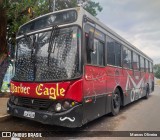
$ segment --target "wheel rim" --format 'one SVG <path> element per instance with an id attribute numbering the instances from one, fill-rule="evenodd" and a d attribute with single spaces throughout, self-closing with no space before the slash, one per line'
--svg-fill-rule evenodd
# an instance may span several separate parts
<path id="1" fill-rule="evenodd" d="M 113 96 L 113 105 L 114 109 L 115 109 L 119 108 L 120 102 L 120 98 L 118 93 L 115 93 Z"/>

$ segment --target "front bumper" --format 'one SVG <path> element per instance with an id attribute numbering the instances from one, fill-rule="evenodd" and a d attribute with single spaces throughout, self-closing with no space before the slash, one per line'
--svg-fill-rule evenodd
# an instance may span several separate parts
<path id="1" fill-rule="evenodd" d="M 7 112 L 12 115 L 18 117 L 22 118 L 26 118 L 32 120 L 43 123 L 44 124 L 57 125 L 67 127 L 73 128 L 77 127 L 81 127 L 82 126 L 83 112 L 82 106 L 81 104 L 74 107 L 64 112 L 58 113 L 48 111 L 38 110 L 34 110 L 30 108 L 20 107 L 22 106 L 17 106 L 11 103 L 10 100 L 9 100 L 7 104 Z M 33 118 L 29 118 L 24 116 L 24 111 L 30 111 L 35 112 L 35 117 Z"/>

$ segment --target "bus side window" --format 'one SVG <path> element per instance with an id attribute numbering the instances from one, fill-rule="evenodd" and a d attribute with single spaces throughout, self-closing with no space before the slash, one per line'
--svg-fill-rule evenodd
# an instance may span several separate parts
<path id="1" fill-rule="evenodd" d="M 145 64 L 146 72 L 148 72 L 148 62 L 145 58 Z"/>
<path id="2" fill-rule="evenodd" d="M 153 73 L 153 63 L 151 61 L 150 65 L 151 64 L 150 68 L 150 72 Z"/>
<path id="3" fill-rule="evenodd" d="M 97 39 L 94 39 L 94 51 L 90 51 L 88 48 L 88 44 L 87 46 L 88 42 L 88 37 L 86 34 L 86 42 L 87 56 L 87 63 L 89 64 L 101 66 L 104 66 L 104 51 L 105 53 L 104 48 L 104 43 L 103 43 Z"/>
<path id="4" fill-rule="evenodd" d="M 121 45 L 119 43 L 115 42 L 115 65 L 117 66 L 121 66 Z"/>
<path id="5" fill-rule="evenodd" d="M 143 73 L 145 70 L 145 61 L 143 57 L 141 55 L 140 58 L 140 68 Z"/>
<path id="6" fill-rule="evenodd" d="M 150 72 L 150 62 L 148 60 L 148 72 Z"/>
<path id="7" fill-rule="evenodd" d="M 98 42 L 98 61 L 99 65 L 104 66 L 104 57 L 105 59 L 104 54 L 105 54 L 104 51 L 105 53 L 104 47 L 104 43 L 103 43 L 99 41 Z"/>
<path id="8" fill-rule="evenodd" d="M 121 66 L 121 44 L 120 44 L 113 39 L 108 36 L 107 37 L 107 62 L 108 64 L 117 66 Z"/>
<path id="9" fill-rule="evenodd" d="M 134 70 L 139 70 L 139 55 L 137 53 L 133 52 L 133 57 L 132 66 Z"/>
<path id="10" fill-rule="evenodd" d="M 131 63 L 132 53 L 131 55 L 131 50 L 127 49 L 129 48 L 123 47 L 122 56 L 123 62 L 122 60 L 123 64 L 123 67 L 131 69 L 132 68 Z"/>
<path id="11" fill-rule="evenodd" d="M 98 43 L 94 38 L 94 51 L 92 52 L 90 52 L 91 62 L 91 64 L 96 65 L 98 65 L 98 58 L 97 60 L 98 56 Z"/>
<path id="12" fill-rule="evenodd" d="M 114 44 L 114 40 L 108 36 L 107 37 L 107 63 L 111 65 L 115 65 L 115 55 Z"/>

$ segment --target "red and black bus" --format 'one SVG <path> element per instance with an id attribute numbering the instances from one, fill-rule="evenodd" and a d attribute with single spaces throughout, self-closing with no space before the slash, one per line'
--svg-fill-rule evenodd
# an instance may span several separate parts
<path id="1" fill-rule="evenodd" d="M 79 127 L 86 123 L 109 113 L 113 115 L 117 115 L 121 107 L 141 98 L 148 98 L 150 93 L 154 90 L 154 86 L 153 63 L 152 59 L 107 27 L 97 19 L 80 7 L 75 8 L 58 11 L 44 15 L 30 21 L 19 28 L 16 39 L 17 43 L 15 61 L 15 72 L 10 84 L 11 97 L 10 98 L 7 105 L 7 109 L 8 113 L 14 116 L 31 119 L 46 124 L 50 124 L 68 127 Z"/>

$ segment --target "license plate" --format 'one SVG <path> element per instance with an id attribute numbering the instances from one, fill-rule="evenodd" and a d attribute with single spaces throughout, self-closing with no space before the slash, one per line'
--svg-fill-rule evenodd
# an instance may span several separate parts
<path id="1" fill-rule="evenodd" d="M 28 111 L 24 111 L 24 115 L 23 116 L 30 118 L 35 118 L 35 112 Z"/>

